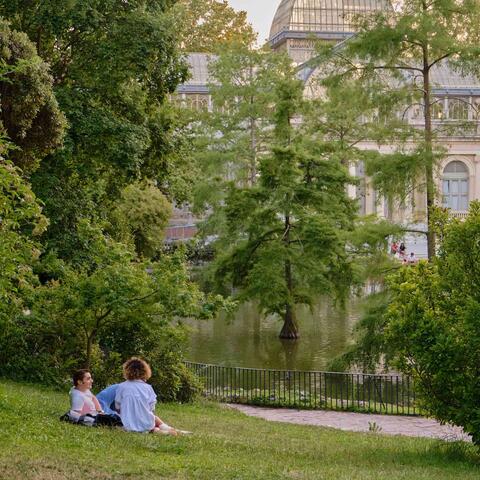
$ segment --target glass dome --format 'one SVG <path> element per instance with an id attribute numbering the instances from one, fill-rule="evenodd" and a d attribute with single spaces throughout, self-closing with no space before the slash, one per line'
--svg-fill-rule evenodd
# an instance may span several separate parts
<path id="1" fill-rule="evenodd" d="M 284 31 L 311 32 L 353 32 L 352 19 L 354 15 L 388 8 L 389 0 L 282 0 L 275 15 L 270 32 L 270 39 L 272 39 L 278 34 Z"/>

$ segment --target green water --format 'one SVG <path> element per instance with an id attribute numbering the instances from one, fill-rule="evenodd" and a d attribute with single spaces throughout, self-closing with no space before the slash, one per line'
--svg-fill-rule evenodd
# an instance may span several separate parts
<path id="1" fill-rule="evenodd" d="M 262 318 L 253 304 L 246 304 L 240 307 L 234 318 L 228 321 L 223 315 L 211 321 L 195 321 L 191 320 L 187 322 L 191 329 L 190 343 L 187 359 L 195 362 L 256 368 L 308 370 L 325 370 L 332 359 L 344 352 L 352 340 L 352 329 L 359 317 L 359 300 L 352 300 L 344 311 L 330 306 L 328 301 L 323 302 L 311 312 L 308 308 L 302 308 L 297 311 L 300 333 L 300 339 L 296 341 L 281 341 L 278 337 L 282 324 L 280 320 L 274 317 Z"/>

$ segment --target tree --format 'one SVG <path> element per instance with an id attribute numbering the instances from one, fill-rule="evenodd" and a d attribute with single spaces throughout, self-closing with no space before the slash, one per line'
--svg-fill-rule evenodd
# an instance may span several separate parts
<path id="1" fill-rule="evenodd" d="M 224 200 L 228 183 L 232 181 L 242 186 L 253 186 L 257 183 L 259 175 L 258 167 L 261 157 L 265 155 L 271 142 L 273 129 L 273 114 L 272 105 L 275 99 L 275 86 L 279 79 L 289 71 L 290 65 L 288 57 L 265 50 L 258 50 L 238 43 L 222 49 L 217 57 L 211 61 L 210 68 L 211 81 L 210 89 L 214 111 L 202 113 L 194 119 L 192 132 L 195 156 L 200 174 L 194 192 L 194 207 L 198 212 L 210 211 L 212 215 L 204 230 L 215 234 L 223 223 L 221 204 Z"/>
<path id="2" fill-rule="evenodd" d="M 83 217 L 102 222 L 126 186 L 140 179 L 147 178 L 157 182 L 158 188 L 172 200 L 179 198 L 184 201 L 192 180 L 177 135 L 175 114 L 166 101 L 178 84 L 186 79 L 187 69 L 177 49 L 177 34 L 171 14 L 172 2 L 152 0 L 137 0 L 126 2 L 119 0 L 70 2 L 72 1 L 0 1 L 0 12 L 18 28 L 24 30 L 36 44 L 40 56 L 51 65 L 56 97 L 69 122 L 64 148 L 47 157 L 32 178 L 33 189 L 45 203 L 45 212 L 51 222 L 46 238 L 48 248 L 55 249 L 62 258 L 67 258 L 82 246 L 75 236 L 76 226 Z"/>
<path id="3" fill-rule="evenodd" d="M 218 48 L 224 48 L 233 43 L 241 43 L 245 45 L 252 45 L 255 41 L 257 36 L 252 27 L 247 21 L 246 11 L 236 11 L 229 5 L 227 0 L 180 0 L 178 4 L 177 23 L 180 27 L 181 43 L 182 50 L 186 52 L 202 52 L 211 53 L 216 52 Z"/>
<path id="4" fill-rule="evenodd" d="M 299 336 L 294 307 L 299 304 L 311 305 L 319 294 L 347 294 L 352 275 L 344 231 L 352 230 L 355 213 L 354 202 L 346 195 L 346 186 L 351 180 L 346 170 L 337 159 L 324 154 L 313 142 L 308 142 L 292 124 L 301 111 L 302 97 L 302 83 L 291 74 L 278 80 L 274 105 L 275 135 L 270 154 L 260 159 L 260 176 L 257 186 L 243 188 L 233 185 L 225 203 L 228 232 L 222 239 L 217 249 L 219 256 L 216 272 L 219 283 L 241 288 L 240 299 L 257 299 L 262 312 L 276 314 L 284 318 L 280 338 L 295 339 Z"/>
<path id="5" fill-rule="evenodd" d="M 0 364 L 5 365 L 16 357 L 19 331 L 13 319 L 20 317 L 24 317 L 23 312 L 28 312 L 29 301 L 35 288 L 38 284 L 38 280 L 34 273 L 34 267 L 38 262 L 40 254 L 39 236 L 45 229 L 48 224 L 47 219 L 42 215 L 40 204 L 22 176 L 22 172 L 10 162 L 0 159 L 0 338 Z M 4 154 L 5 142 L 1 141 L 1 146 Z M 4 368 L 1 374 L 7 373 Z M 15 373 L 12 367 L 11 374 Z"/>
<path id="6" fill-rule="evenodd" d="M 49 66 L 37 55 L 34 45 L 25 34 L 11 29 L 6 21 L 0 19 L 0 60 L 2 67 L 2 74 L 0 80 L 0 132 L 8 137 L 10 141 L 16 148 L 10 151 L 10 159 L 26 173 L 30 173 L 37 168 L 41 159 L 61 146 L 65 125 L 65 119 L 59 108 L 52 88 L 53 80 L 49 72 Z"/>
<path id="7" fill-rule="evenodd" d="M 363 75 L 359 78 L 346 75 L 324 74 L 320 67 L 317 76 L 310 80 L 307 87 L 313 90 L 304 119 L 304 126 L 317 141 L 346 167 L 357 166 L 361 163 L 370 163 L 372 158 L 381 161 L 389 156 L 379 153 L 377 149 L 366 149 L 361 147 L 361 142 L 373 142 L 377 145 L 387 145 L 392 142 L 411 138 L 412 132 L 398 116 L 397 112 L 410 98 L 409 92 L 399 88 L 394 91 L 385 89 L 385 85 L 382 80 L 374 76 Z"/>
<path id="8" fill-rule="evenodd" d="M 460 425 L 471 435 L 475 444 L 480 445 L 480 386 L 479 382 L 480 348 L 480 324 L 478 320 L 480 312 L 480 258 L 478 252 L 478 243 L 480 239 L 480 204 L 475 202 L 471 205 L 468 218 L 463 222 L 448 219 L 448 215 L 435 213 L 435 218 L 439 219 L 437 232 L 440 237 L 438 258 L 431 263 L 422 262 L 416 267 L 405 267 L 389 279 L 388 289 L 391 300 L 384 315 L 384 345 L 396 361 L 395 365 L 407 374 L 413 376 L 420 390 L 422 406 L 427 412 L 441 421 Z"/>
<path id="9" fill-rule="evenodd" d="M 385 86 L 384 80 L 375 75 L 364 74 L 360 76 L 341 74 L 334 74 L 326 69 L 326 65 L 320 65 L 316 74 L 307 81 L 306 92 L 309 98 L 301 126 L 325 153 L 335 158 L 349 170 L 354 169 L 357 173 L 355 194 L 351 189 L 350 194 L 355 196 L 358 202 L 360 213 L 366 214 L 367 208 L 367 192 L 373 181 L 375 187 L 378 182 L 378 168 L 374 169 L 376 174 L 371 181 L 365 174 L 365 167 L 369 173 L 374 165 L 394 164 L 399 154 L 384 153 L 380 149 L 393 143 L 399 148 L 415 136 L 415 130 L 398 117 L 398 112 L 411 98 L 411 93 L 406 88 L 398 87 L 393 91 Z M 389 186 L 386 196 L 390 212 L 394 210 L 395 192 L 401 199 L 410 178 L 405 174 L 402 181 L 398 180 L 398 176 L 383 178 L 383 183 Z M 391 232 L 398 232 L 398 228 L 390 225 Z M 376 208 L 379 199 L 375 199 L 372 206 Z M 381 235 L 385 233 L 382 228 Z"/>
<path id="10" fill-rule="evenodd" d="M 89 260 L 69 265 L 50 254 L 44 257 L 37 270 L 43 280 L 43 285 L 37 287 L 27 299 L 26 305 L 31 311 L 29 315 L 19 313 L 11 316 L 0 340 L 1 375 L 55 383 L 61 382 L 74 368 L 95 366 L 97 372 L 105 379 L 113 362 L 120 364 L 122 360 L 133 354 L 153 355 L 156 350 L 154 341 L 160 341 L 166 332 L 173 336 L 181 334 L 171 322 L 177 317 L 210 318 L 222 304 L 221 298 L 204 296 L 190 280 L 182 252 L 169 256 L 162 256 L 159 262 L 145 262 L 136 260 L 134 251 L 110 238 L 96 226 L 85 221 L 80 224 L 78 235 L 85 247 L 83 251 Z M 169 356 L 164 347 L 163 354 Z"/>
<path id="11" fill-rule="evenodd" d="M 124 189 L 120 200 L 116 205 L 112 214 L 114 226 L 114 231 L 126 244 L 133 242 L 137 255 L 147 258 L 150 258 L 160 251 L 164 244 L 164 231 L 172 214 L 172 207 L 166 198 L 153 183 L 147 182 L 131 184 Z"/>
<path id="12" fill-rule="evenodd" d="M 150 237 L 159 233 L 166 221 L 171 199 L 186 199 L 193 174 L 188 171 L 183 140 L 177 132 L 177 115 L 168 103 L 168 96 L 187 75 L 187 69 L 177 49 L 176 34 L 170 10 L 174 2 L 169 0 L 43 1 L 0 1 L 0 12 L 34 41 L 43 60 L 50 63 L 56 97 L 70 124 L 63 148 L 48 155 L 31 178 L 35 191 L 44 202 L 51 224 L 44 237 L 43 253 L 33 267 L 19 255 L 30 246 L 33 227 L 26 216 L 23 223 L 12 213 L 17 222 L 12 228 L 19 239 L 6 263 L 8 276 L 16 266 L 23 275 L 18 282 L 36 284 L 25 295 L 22 291 L 20 306 L 9 313 L 0 336 L 0 375 L 52 383 L 63 382 L 72 369 L 84 365 L 94 367 L 104 381 L 114 380 L 111 367 L 134 353 L 164 358 L 166 367 L 172 368 L 170 382 L 177 388 L 183 388 L 178 375 L 185 373 L 180 365 L 178 342 L 172 340 L 181 333 L 169 322 L 178 316 L 209 317 L 222 302 L 217 298 L 208 299 L 191 283 L 182 253 L 163 255 L 158 263 L 142 258 L 157 249 L 159 239 Z M 11 192 L 12 206 L 18 204 L 18 216 L 33 203 L 34 196 L 22 198 L 23 190 L 15 185 Z M 110 221 L 114 209 L 128 224 L 114 229 Z M 153 215 L 154 225 L 141 225 L 131 215 L 134 207 L 147 223 Z M 12 278 L 10 291 L 15 292 L 17 278 Z M 137 195 L 142 201 L 140 205 L 133 200 Z"/>
<path id="13" fill-rule="evenodd" d="M 0 159 L 0 320 L 2 324 L 13 310 L 21 309 L 24 304 L 25 291 L 30 290 L 36 282 L 31 268 L 40 255 L 38 244 L 35 240 L 47 227 L 48 222 L 41 212 L 41 206 L 27 183 L 22 179 L 21 171 L 10 162 Z"/>
<path id="14" fill-rule="evenodd" d="M 467 0 L 450 0 L 430 2 L 423 0 L 394 1 L 394 7 L 369 15 L 363 15 L 357 18 L 358 33 L 340 48 L 331 49 L 332 54 L 343 66 L 345 71 L 351 73 L 368 72 L 388 72 L 391 90 L 395 90 L 391 78 L 410 87 L 412 93 L 420 97 L 424 120 L 421 140 L 414 139 L 415 145 L 407 151 L 400 152 L 389 162 L 374 162 L 367 171 L 376 182 L 376 187 L 388 194 L 393 182 L 388 182 L 395 174 L 395 179 L 404 178 L 399 184 L 406 185 L 405 178 L 409 180 L 409 188 L 423 187 L 426 191 L 428 254 L 430 259 L 435 256 L 435 236 L 430 213 L 435 203 L 434 167 L 444 153 L 436 141 L 436 133 L 432 123 L 432 110 L 436 101 L 432 94 L 432 71 L 438 66 L 446 64 L 452 67 L 464 58 L 471 59 L 478 50 L 478 23 L 480 8 L 478 3 Z"/>

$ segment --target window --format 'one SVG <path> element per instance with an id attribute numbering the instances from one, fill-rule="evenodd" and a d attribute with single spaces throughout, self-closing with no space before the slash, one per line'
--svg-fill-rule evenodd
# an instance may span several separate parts
<path id="1" fill-rule="evenodd" d="M 468 120 L 469 114 L 469 104 L 467 100 L 456 98 L 450 98 L 448 101 L 448 118 L 454 120 Z"/>
<path id="2" fill-rule="evenodd" d="M 190 94 L 186 96 L 186 107 L 193 110 L 202 111 L 200 110 L 207 111 L 209 107 L 209 96 L 201 94 Z"/>
<path id="3" fill-rule="evenodd" d="M 444 100 L 440 98 L 436 99 L 434 103 L 432 103 L 431 108 L 431 112 L 432 120 L 441 120 L 445 118 L 444 105 Z"/>
<path id="4" fill-rule="evenodd" d="M 467 211 L 469 203 L 469 174 L 468 169 L 464 163 L 459 161 L 451 161 L 445 168 L 443 174 L 442 184 L 443 206 L 454 211 Z"/>

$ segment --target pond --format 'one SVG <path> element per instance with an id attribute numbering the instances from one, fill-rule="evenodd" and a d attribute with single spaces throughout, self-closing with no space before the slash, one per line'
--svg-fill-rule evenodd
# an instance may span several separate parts
<path id="1" fill-rule="evenodd" d="M 360 300 L 353 299 L 344 310 L 333 307 L 328 300 L 322 302 L 311 311 L 307 308 L 299 308 L 297 312 L 300 334 L 298 341 L 281 341 L 278 336 L 282 326 L 280 319 L 272 316 L 263 319 L 254 304 L 250 303 L 241 306 L 233 319 L 228 319 L 221 315 L 213 320 L 206 321 L 190 320 L 186 322 L 191 329 L 190 342 L 186 358 L 193 362 L 216 364 L 226 366 L 235 366 L 257 368 L 298 370 L 326 370 L 329 362 L 342 353 L 352 343 L 352 330 L 360 315 Z"/>

